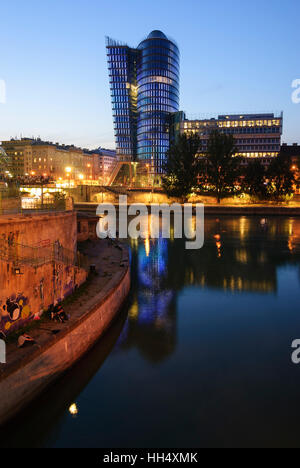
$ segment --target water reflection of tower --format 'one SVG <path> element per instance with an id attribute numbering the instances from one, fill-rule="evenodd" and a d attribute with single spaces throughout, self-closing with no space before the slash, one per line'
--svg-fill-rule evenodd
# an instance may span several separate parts
<path id="1" fill-rule="evenodd" d="M 158 239 L 152 241 L 138 244 L 133 241 L 132 250 L 132 281 L 135 286 L 135 291 L 129 311 L 128 323 L 126 329 L 126 337 L 123 342 L 123 347 L 128 347 L 137 346 L 141 353 L 148 359 L 153 362 L 159 362 L 174 351 L 176 344 L 176 304 L 174 292 L 167 287 L 168 281 L 168 241 L 165 239 Z"/>

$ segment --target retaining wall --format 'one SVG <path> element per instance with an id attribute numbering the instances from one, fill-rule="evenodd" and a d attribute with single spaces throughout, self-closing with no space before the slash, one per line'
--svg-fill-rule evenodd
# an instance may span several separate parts
<path id="1" fill-rule="evenodd" d="M 39 347 L 34 348 L 28 357 L 11 364 L 2 365 L 0 375 L 0 424 L 8 420 L 33 399 L 52 381 L 73 364 L 85 353 L 106 330 L 114 319 L 127 296 L 130 288 L 130 274 L 128 254 L 127 250 L 123 249 L 123 261 L 127 264 L 126 268 L 120 268 L 102 290 L 96 296 L 92 298 L 93 304 L 86 313 L 75 321 L 65 324 L 63 330 L 57 335 L 48 335 L 46 343 L 39 343 Z"/>

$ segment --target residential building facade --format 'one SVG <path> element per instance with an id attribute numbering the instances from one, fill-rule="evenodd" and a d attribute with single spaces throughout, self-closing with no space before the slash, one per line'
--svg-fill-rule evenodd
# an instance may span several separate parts
<path id="1" fill-rule="evenodd" d="M 46 142 L 39 139 L 24 138 L 19 140 L 15 139 L 8 141 L 3 141 L 2 145 L 5 151 L 10 158 L 12 166 L 11 171 L 15 177 L 21 177 L 25 175 L 51 177 L 55 179 L 60 179 L 70 178 L 74 180 L 86 180 L 95 178 L 94 169 L 94 157 L 93 153 L 87 150 L 83 150 L 72 145 L 61 145 L 57 143 Z"/>
<path id="2" fill-rule="evenodd" d="M 0 177 L 5 177 L 11 173 L 12 164 L 11 159 L 6 153 L 2 147 L 0 145 Z"/>
<path id="3" fill-rule="evenodd" d="M 117 163 L 118 159 L 116 155 L 116 151 L 112 150 L 105 149 L 101 147 L 93 151 L 94 155 L 94 168 L 95 178 L 99 180 L 99 184 L 100 183 L 104 185 L 107 185 L 110 179 L 111 174 Z"/>

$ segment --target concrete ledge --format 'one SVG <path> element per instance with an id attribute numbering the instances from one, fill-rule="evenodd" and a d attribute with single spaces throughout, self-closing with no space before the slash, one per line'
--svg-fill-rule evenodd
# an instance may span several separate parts
<path id="1" fill-rule="evenodd" d="M 276 206 L 221 206 L 215 206 L 205 205 L 205 214 L 210 215 L 208 214 L 221 215 L 221 214 L 228 215 L 246 215 L 277 216 L 300 216 L 300 207 Z"/>
<path id="2" fill-rule="evenodd" d="M 64 210 L 58 211 L 41 212 L 37 211 L 35 212 L 31 211 L 27 213 L 25 212 L 17 214 L 0 214 L 0 225 L 5 224 L 11 224 L 12 222 L 23 223 L 21 222 L 28 223 L 32 220 L 36 221 L 36 218 L 39 218 L 39 221 L 43 221 L 54 218 L 54 217 L 58 219 L 67 217 L 71 217 L 74 215 L 74 211 L 69 211 Z"/>
<path id="3" fill-rule="evenodd" d="M 125 247 L 121 247 L 121 261 L 124 266 L 120 266 L 113 276 L 99 293 L 88 300 L 83 314 L 75 313 L 70 322 L 62 326 L 55 324 L 54 328 L 61 328 L 60 333 L 56 335 L 45 334 L 38 342 L 38 346 L 27 348 L 24 357 L 13 360 L 5 365 L 1 365 L 0 382 L 0 424 L 4 423 L 32 400 L 51 382 L 83 356 L 107 329 L 119 311 L 129 292 L 130 286 L 130 272 L 128 251 Z"/>
<path id="4" fill-rule="evenodd" d="M 268 215 L 291 216 L 300 216 L 300 206 L 283 206 L 261 205 L 216 205 L 209 205 L 205 204 L 205 214 L 210 215 L 255 215 L 270 216 Z M 74 208 L 79 211 L 88 213 L 91 212 L 96 212 L 98 204 L 90 203 L 77 203 Z M 147 205 L 149 211 L 152 205 Z M 117 209 L 119 205 L 115 205 Z"/>

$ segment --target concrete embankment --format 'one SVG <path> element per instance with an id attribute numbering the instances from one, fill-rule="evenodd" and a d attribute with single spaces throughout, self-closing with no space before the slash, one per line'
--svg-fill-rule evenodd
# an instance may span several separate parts
<path id="1" fill-rule="evenodd" d="M 111 245 L 105 241 L 97 241 L 89 244 L 88 249 L 92 261 L 96 266 L 97 273 L 86 286 L 82 294 L 79 292 L 75 300 L 64 307 L 65 311 L 70 315 L 70 321 L 64 324 L 59 324 L 48 321 L 44 321 L 31 331 L 30 335 L 36 340 L 36 344 L 28 348 L 18 349 L 15 342 L 7 345 L 7 364 L 0 364 L 0 423 L 3 423 L 13 416 L 39 394 L 45 387 L 85 354 L 106 330 L 116 316 L 127 296 L 130 288 L 130 274 L 129 257 L 127 248 L 119 244 Z"/>
<path id="2" fill-rule="evenodd" d="M 300 207 L 284 206 L 261 205 L 238 206 L 234 206 L 218 205 L 214 206 L 210 205 L 205 205 L 205 215 L 222 215 L 253 216 L 251 215 L 260 216 L 300 216 Z"/>
<path id="3" fill-rule="evenodd" d="M 253 215 L 262 216 L 300 216 L 300 206 L 291 206 L 269 205 L 208 205 L 204 204 L 205 215 L 226 215 L 249 216 Z M 96 213 L 96 211 L 98 204 L 92 203 L 79 203 L 75 205 L 75 209 L 81 212 L 92 213 Z M 148 210 L 150 211 L 152 205 L 148 205 Z M 115 205 L 117 209 L 119 205 Z"/>

